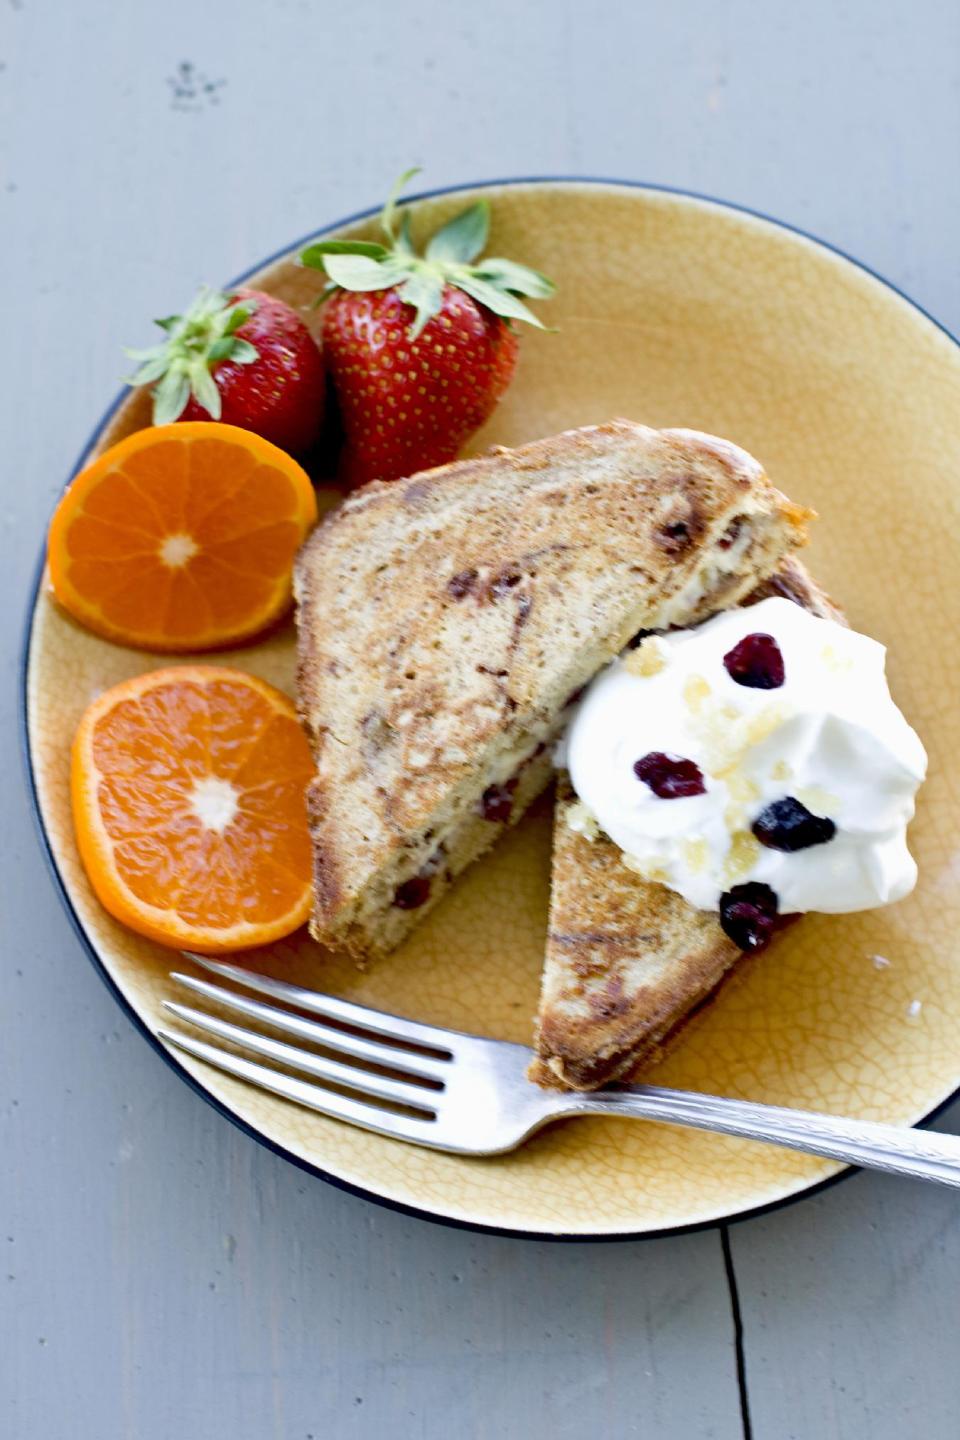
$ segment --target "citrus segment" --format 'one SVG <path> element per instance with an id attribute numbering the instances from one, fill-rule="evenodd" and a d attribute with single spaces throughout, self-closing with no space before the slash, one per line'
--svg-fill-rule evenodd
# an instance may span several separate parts
<path id="1" fill-rule="evenodd" d="M 162 944 L 214 954 L 263 944 L 290 933 L 306 921 L 311 901 L 311 852 L 303 795 L 313 769 L 309 748 L 290 699 L 263 681 L 229 668 L 185 666 L 159 670 L 119 684 L 95 700 L 83 716 L 74 741 L 71 784 L 75 825 L 81 857 L 97 897 L 117 919 Z"/>
<path id="2" fill-rule="evenodd" d="M 318 516 L 313 488 L 304 470 L 281 450 L 245 429 L 213 422 L 184 422 L 139 431 L 109 449 L 76 477 L 63 496 L 51 524 L 48 547 L 50 577 L 56 599 L 81 623 L 115 641 L 159 651 L 197 651 L 235 643 L 263 631 L 290 606 L 293 557 Z"/>

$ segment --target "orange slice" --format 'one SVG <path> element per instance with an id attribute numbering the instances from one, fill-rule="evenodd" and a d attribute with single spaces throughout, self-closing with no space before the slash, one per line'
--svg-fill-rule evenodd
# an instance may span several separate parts
<path id="1" fill-rule="evenodd" d="M 311 851 L 303 792 L 313 770 L 309 748 L 290 699 L 265 682 L 231 668 L 184 666 L 158 670 L 118 684 L 93 701 L 82 718 L 73 745 L 71 785 L 74 820 L 80 855 L 97 896 L 113 917 L 164 945 L 215 953 L 262 945 L 288 934 L 307 920 L 311 901 Z"/>
<path id="2" fill-rule="evenodd" d="M 107 638 L 136 647 L 162 651 L 198 651 L 232 644 L 258 633 L 282 615 L 291 603 L 291 577 L 294 555 L 317 518 L 316 499 L 307 473 L 282 450 L 245 429 L 216 422 L 185 422 L 140 430 L 110 448 L 76 477 L 57 506 L 48 537 L 49 572 L 56 598 L 79 622 Z"/>

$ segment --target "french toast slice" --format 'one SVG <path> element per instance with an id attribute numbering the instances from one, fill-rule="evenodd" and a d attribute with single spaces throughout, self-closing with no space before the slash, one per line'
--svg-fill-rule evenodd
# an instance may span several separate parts
<path id="1" fill-rule="evenodd" d="M 546 1088 L 587 1090 L 628 1077 L 658 1060 L 696 1010 L 709 1000 L 746 956 L 722 931 L 717 914 L 698 910 L 665 886 L 643 880 L 623 865 L 619 847 L 601 833 L 591 840 L 570 828 L 566 815 L 576 799 L 565 771 L 559 777 L 555 810 L 549 926 L 531 1078 Z M 821 617 L 845 623 L 843 615 L 796 558 L 790 557 L 742 602 L 747 606 L 774 595 L 788 598 Z"/>
<path id="2" fill-rule="evenodd" d="M 777 492 L 756 460 L 726 441 L 686 430 L 658 430 L 620 420 L 449 465 L 394 483 L 373 482 L 352 495 L 319 526 L 301 552 L 295 571 L 299 637 L 298 704 L 317 762 L 307 801 L 314 851 L 314 906 L 311 928 L 316 940 L 366 959 L 398 944 L 460 872 L 518 818 L 551 777 L 551 750 L 574 694 L 640 629 L 689 624 L 741 598 L 805 540 L 806 512 Z"/>

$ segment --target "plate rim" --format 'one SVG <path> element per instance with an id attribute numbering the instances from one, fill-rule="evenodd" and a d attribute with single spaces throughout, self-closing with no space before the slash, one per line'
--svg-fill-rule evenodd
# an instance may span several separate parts
<path id="1" fill-rule="evenodd" d="M 18 739 L 29 805 L 40 847 L 55 891 L 86 956 L 120 1009 L 167 1066 L 214 1110 L 250 1138 L 303 1171 L 340 1190 L 390 1210 L 444 1227 L 506 1238 L 548 1242 L 592 1244 L 652 1240 L 715 1230 L 770 1214 L 817 1195 L 860 1172 L 860 1167 L 850 1166 L 766 1203 L 704 1220 L 653 1229 L 597 1233 L 516 1228 L 449 1215 L 387 1196 L 330 1172 L 285 1147 L 231 1109 L 190 1073 L 153 1033 L 114 980 L 76 910 L 57 861 L 40 805 L 30 734 L 28 692 L 34 621 L 44 573 L 46 548 L 43 541 L 28 590 L 17 668 L 17 717 Z M 539 185 L 581 185 L 643 191 L 695 201 L 757 220 L 805 240 L 862 272 L 901 299 L 960 350 L 960 338 L 899 286 L 839 246 L 803 228 L 748 205 L 684 187 L 615 177 L 568 174 L 549 174 L 484 179 L 431 188 L 407 197 L 410 203 L 474 190 Z M 266 256 L 227 283 L 225 289 L 235 286 L 317 237 L 375 217 L 382 206 L 372 206 L 327 223 Z M 126 387 L 111 400 L 82 447 L 64 483 L 65 488 L 81 470 L 102 433 L 127 396 Z M 910 1128 L 926 1129 L 960 1096 L 959 1086 Z"/>

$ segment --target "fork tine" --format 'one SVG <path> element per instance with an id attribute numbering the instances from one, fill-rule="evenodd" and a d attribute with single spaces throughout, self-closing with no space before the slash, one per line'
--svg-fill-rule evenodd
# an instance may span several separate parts
<path id="1" fill-rule="evenodd" d="M 357 1101 L 242 1058 L 205 1042 L 161 1028 L 156 1032 L 161 1039 L 224 1072 L 246 1081 L 254 1086 L 293 1101 L 309 1109 L 391 1137 L 437 1148 L 429 1129 L 431 1118 L 425 1114 L 422 1119 L 399 1115 L 361 1101 Z"/>
<path id="2" fill-rule="evenodd" d="M 429 1097 L 439 1097 L 440 1092 L 384 1077 L 356 1067 L 331 1060 L 219 1019 L 203 1011 L 165 1000 L 164 1008 L 197 1028 L 239 1046 L 337 1085 L 344 1085 L 358 1092 L 428 1112 L 432 1115 L 437 1107 L 429 1103 Z"/>
<path id="3" fill-rule="evenodd" d="M 189 951 L 183 951 L 184 956 L 200 967 L 222 978 L 321 1016 L 334 1019 L 396 1040 L 439 1050 L 445 1057 L 455 1053 L 454 1044 L 458 1039 L 471 1039 L 460 1033 L 426 1025 L 379 1011 L 269 977 Z"/>
<path id="4" fill-rule="evenodd" d="M 248 998 L 180 972 L 172 972 L 171 979 L 183 986 L 227 1008 L 233 1009 L 269 1025 L 334 1050 L 426 1080 L 442 1081 L 449 1071 L 450 1061 L 435 1059 L 358 1037 L 315 1020 L 310 1020 Z"/>

